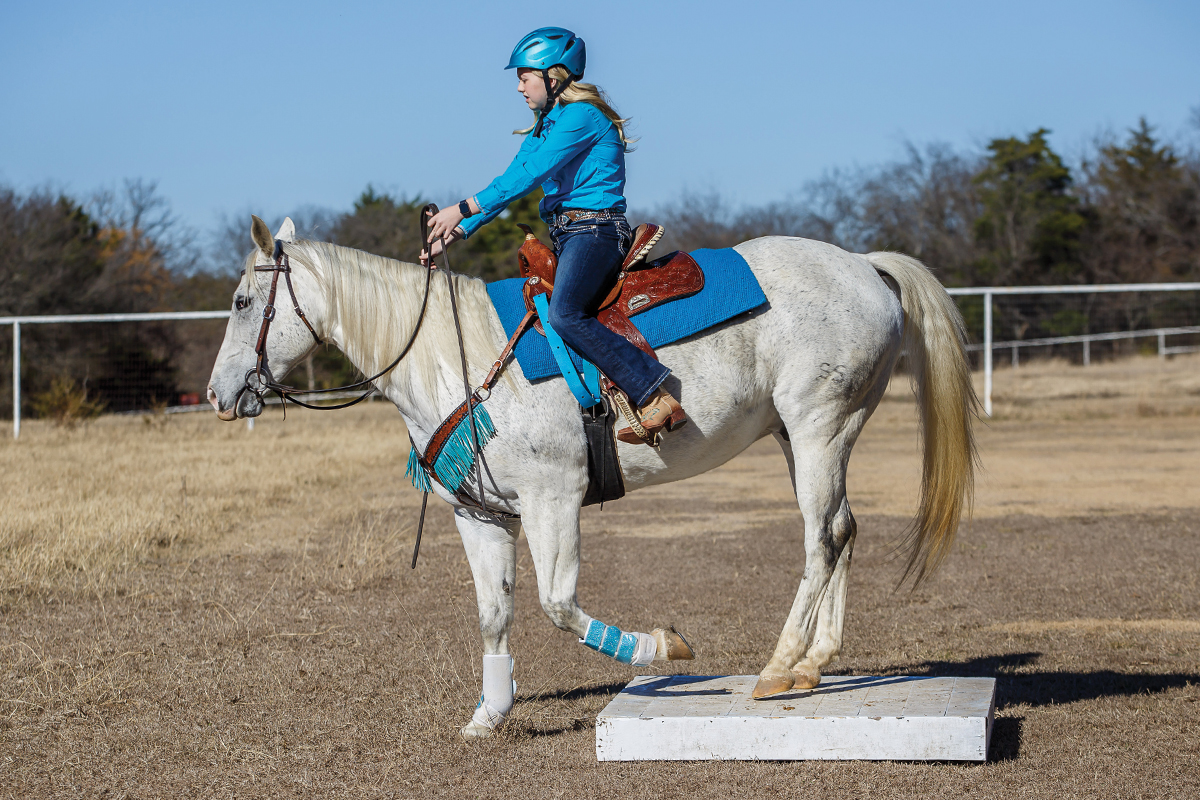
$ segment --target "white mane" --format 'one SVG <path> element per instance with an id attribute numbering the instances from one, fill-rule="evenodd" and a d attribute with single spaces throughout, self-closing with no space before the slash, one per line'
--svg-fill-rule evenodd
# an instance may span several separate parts
<path id="1" fill-rule="evenodd" d="M 284 245 L 292 263 L 309 268 L 316 276 L 326 296 L 330 327 L 341 326 L 344 353 L 368 376 L 384 368 L 399 355 L 417 323 L 428 271 L 423 267 L 324 242 L 298 240 Z M 428 306 L 413 348 L 395 371 L 426 388 L 436 387 L 442 366 L 452 367 L 450 374 L 461 373 L 458 345 L 444 274 L 439 270 L 432 275 Z M 473 385 L 480 383 L 505 343 L 504 333 L 486 292 L 484 281 L 452 272 L 464 344 Z"/>

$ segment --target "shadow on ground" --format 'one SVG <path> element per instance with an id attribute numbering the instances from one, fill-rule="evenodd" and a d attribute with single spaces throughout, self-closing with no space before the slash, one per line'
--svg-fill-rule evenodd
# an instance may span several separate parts
<path id="1" fill-rule="evenodd" d="M 538 693 L 533 699 L 544 700 L 573 700 L 599 696 L 614 696 L 627 686 L 625 682 L 609 682 L 598 685 L 572 688 L 568 690 L 550 691 Z M 522 699 L 518 694 L 518 699 Z"/>
<path id="2" fill-rule="evenodd" d="M 1171 689 L 1200 684 L 1200 674 L 1183 672 L 1167 673 L 1127 673 L 1104 669 L 1089 671 L 1023 671 L 1027 667 L 1034 665 L 1043 654 L 1037 651 L 979 657 L 961 661 L 927 661 L 919 664 L 897 666 L 894 671 L 909 674 L 975 677 L 995 677 L 997 681 L 997 709 L 1020 705 L 1036 707 L 1115 697 L 1156 694 Z"/>

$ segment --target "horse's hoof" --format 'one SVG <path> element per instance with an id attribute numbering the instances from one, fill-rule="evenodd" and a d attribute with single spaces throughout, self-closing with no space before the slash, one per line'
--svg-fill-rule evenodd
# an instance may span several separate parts
<path id="1" fill-rule="evenodd" d="M 473 720 L 458 731 L 461 738 L 467 741 L 475 741 L 487 738 L 494 734 L 494 729 L 488 727 L 480 724 Z"/>
<path id="2" fill-rule="evenodd" d="M 814 668 L 805 666 L 798 665 L 791 670 L 795 681 L 795 688 L 805 690 L 815 689 L 821 683 L 821 675 L 819 671 Z"/>
<path id="3" fill-rule="evenodd" d="M 657 649 L 654 661 L 694 660 L 694 652 L 688 643 L 672 626 L 668 629 L 654 629 L 651 634 L 656 639 Z"/>
<path id="4" fill-rule="evenodd" d="M 753 699 L 762 699 L 788 691 L 793 687 L 794 683 L 793 677 L 790 673 L 786 675 L 764 675 L 760 677 L 752 693 Z"/>

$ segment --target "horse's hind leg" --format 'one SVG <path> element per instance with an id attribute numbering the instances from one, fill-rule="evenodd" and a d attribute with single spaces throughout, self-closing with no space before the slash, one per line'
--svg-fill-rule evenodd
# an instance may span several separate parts
<path id="1" fill-rule="evenodd" d="M 840 654 L 842 640 L 848 577 L 857 525 L 850 514 L 850 536 L 843 548 L 819 609 L 814 640 L 801 661 L 792 668 L 796 687 L 804 689 L 815 688 L 820 682 L 822 670 Z M 795 463 L 790 443 L 784 434 L 776 433 L 775 437 L 783 450 L 788 466 L 791 479 L 795 491 Z"/>
<path id="2" fill-rule="evenodd" d="M 849 538 L 843 548 L 820 607 L 814 639 L 801 661 L 792 668 L 797 688 L 810 689 L 819 685 L 823 669 L 835 660 L 841 651 L 849 568 L 857 527 L 851 514 L 850 519 L 851 530 Z"/>
<path id="3" fill-rule="evenodd" d="M 791 442 L 783 441 L 799 506 L 804 519 L 805 568 L 798 592 L 771 659 L 761 673 L 753 694 L 757 699 L 790 690 L 798 681 L 792 667 L 800 665 L 803 671 L 801 685 L 811 682 L 811 663 L 800 664 L 803 655 L 814 645 L 821 651 L 837 652 L 832 639 L 822 646 L 818 635 L 820 618 L 824 615 L 830 637 L 836 631 L 840 646 L 840 617 L 844 609 L 844 586 L 850 558 L 847 554 L 841 580 L 831 586 L 835 573 L 842 564 L 842 555 L 853 538 L 855 525 L 845 494 L 845 472 L 850 450 L 866 417 L 855 413 L 832 436 L 820 431 L 806 429 L 801 420 L 792 418 Z"/>

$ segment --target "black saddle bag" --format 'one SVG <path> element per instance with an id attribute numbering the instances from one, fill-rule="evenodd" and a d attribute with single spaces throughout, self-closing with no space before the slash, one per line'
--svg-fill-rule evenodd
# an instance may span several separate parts
<path id="1" fill-rule="evenodd" d="M 626 494 L 616 448 L 615 431 L 616 413 L 610 403 L 604 403 L 589 409 L 582 410 L 582 415 L 587 447 L 588 471 L 588 486 L 582 505 L 589 506 L 621 498 Z"/>

